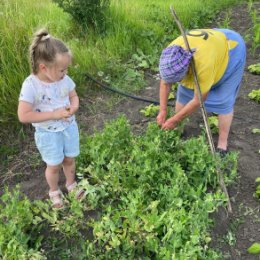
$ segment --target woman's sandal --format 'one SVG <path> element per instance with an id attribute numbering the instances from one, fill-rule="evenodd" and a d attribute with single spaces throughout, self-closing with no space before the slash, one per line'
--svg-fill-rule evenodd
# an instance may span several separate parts
<path id="1" fill-rule="evenodd" d="M 67 186 L 66 187 L 69 193 L 71 192 L 75 192 L 75 196 L 77 200 L 81 201 L 86 195 L 86 193 L 84 189 L 78 186 L 77 182 L 72 183 L 71 185 Z"/>
<path id="2" fill-rule="evenodd" d="M 63 208 L 62 193 L 60 189 L 57 190 L 52 192 L 50 190 L 49 192 L 49 196 L 52 203 L 52 207 L 58 209 L 59 209 Z"/>

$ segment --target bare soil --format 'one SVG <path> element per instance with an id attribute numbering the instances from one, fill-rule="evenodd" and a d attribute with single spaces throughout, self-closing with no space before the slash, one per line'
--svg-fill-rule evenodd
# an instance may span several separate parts
<path id="1" fill-rule="evenodd" d="M 260 156 L 258 152 L 260 148 L 259 134 L 252 134 L 252 128 L 260 128 L 260 104 L 248 99 L 248 94 L 254 89 L 259 89 L 260 81 L 260 76 L 250 74 L 246 68 L 240 92 L 234 110 L 235 114 L 229 140 L 229 150 L 239 151 L 238 168 L 238 177 L 235 183 L 227 188 L 232 202 L 233 214 L 228 214 L 226 209 L 221 208 L 212 216 L 216 222 L 212 232 L 212 247 L 220 250 L 225 255 L 223 259 L 236 260 L 253 260 L 258 258 L 247 253 L 247 248 L 251 246 L 253 242 L 260 242 L 260 201 L 253 196 L 256 188 L 255 178 L 260 177 Z M 0 141 L 0 143 L 9 143 L 9 147 L 17 149 L 13 155 L 0 158 L 4 162 L 0 166 L 0 185 L 2 194 L 4 186 L 12 188 L 19 184 L 21 191 L 31 199 L 47 199 L 48 189 L 44 174 L 44 166 L 35 147 L 32 128 L 28 127 L 29 136 L 22 141 L 16 136 L 3 134 L 5 141 Z M 95 129 L 99 130 L 103 128 L 105 122 L 115 118 L 120 114 L 124 114 L 128 117 L 133 129 L 137 133 L 142 132 L 146 126 L 148 121 L 154 121 L 155 118 L 150 119 L 143 116 L 139 111 L 149 104 L 129 98 L 119 99 L 116 95 L 101 89 L 96 90 L 97 86 L 92 83 L 92 89 L 88 88 L 87 92 L 81 99 L 81 106 L 78 115 L 78 121 L 82 133 L 92 134 Z M 259 62 L 259 49 L 254 55 L 250 52 L 252 39 L 252 24 L 246 3 L 235 7 L 231 10 L 230 27 L 240 33 L 246 39 L 248 51 L 246 67 Z M 146 88 L 137 94 L 158 101 L 159 87 L 159 81 L 148 74 Z M 190 121 L 185 128 L 185 136 L 197 136 L 201 130 L 200 126 L 203 122 L 200 111 L 190 117 Z M 220 15 L 214 23 L 214 28 L 224 17 Z M 61 173 L 61 185 L 64 186 L 64 177 Z M 255 7 L 260 10 L 260 3 L 255 3 Z"/>

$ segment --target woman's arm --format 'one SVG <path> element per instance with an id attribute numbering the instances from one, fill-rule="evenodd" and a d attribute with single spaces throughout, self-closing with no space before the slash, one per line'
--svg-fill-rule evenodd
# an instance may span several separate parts
<path id="1" fill-rule="evenodd" d="M 179 111 L 173 116 L 166 121 L 162 126 L 162 129 L 174 129 L 178 124 L 179 123 L 194 112 L 200 107 L 200 104 L 198 94 L 195 93 L 193 99 L 189 102 Z M 205 101 L 208 93 L 209 92 L 202 94 L 202 100 Z"/>
<path id="2" fill-rule="evenodd" d="M 160 83 L 160 111 L 157 117 L 157 121 L 158 125 L 163 125 L 165 123 L 167 114 L 167 108 L 168 98 L 171 86 L 172 85 L 167 83 L 163 80 L 161 80 Z"/>

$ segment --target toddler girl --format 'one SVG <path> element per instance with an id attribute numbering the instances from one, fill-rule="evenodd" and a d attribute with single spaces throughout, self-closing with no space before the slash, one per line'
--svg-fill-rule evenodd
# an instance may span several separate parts
<path id="1" fill-rule="evenodd" d="M 35 128 L 35 142 L 44 162 L 46 163 L 45 177 L 49 186 L 49 195 L 54 208 L 59 208 L 63 207 L 62 194 L 58 186 L 60 168 L 62 167 L 66 178 L 66 187 L 69 192 L 73 190 L 75 192 L 77 199 L 81 199 L 85 193 L 83 189 L 79 188 L 75 180 L 75 158 L 79 153 L 79 136 L 78 127 L 74 115 L 78 109 L 79 105 L 79 99 L 75 90 L 75 84 L 67 74 L 68 67 L 71 63 L 72 56 L 70 51 L 62 41 L 51 36 L 46 29 L 41 29 L 36 33 L 30 48 L 30 57 L 32 74 L 27 77 L 23 83 L 19 99 L 18 112 L 18 117 L 21 123 L 31 123 Z"/>

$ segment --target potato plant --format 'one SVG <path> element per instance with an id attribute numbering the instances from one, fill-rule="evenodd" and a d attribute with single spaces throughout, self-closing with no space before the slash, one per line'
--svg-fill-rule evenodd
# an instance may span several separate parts
<path id="1" fill-rule="evenodd" d="M 255 181 L 257 185 L 256 188 L 255 194 L 256 198 L 260 199 L 260 177 L 258 177 L 258 179 L 257 177 Z"/>
<path id="2" fill-rule="evenodd" d="M 258 64 L 253 64 L 248 66 L 249 73 L 250 72 L 253 74 L 260 75 L 260 63 L 256 63 Z"/>
<path id="3" fill-rule="evenodd" d="M 218 127 L 218 117 L 216 116 L 212 116 L 208 117 L 208 120 L 210 128 L 213 134 L 217 134 L 219 130 Z"/>
<path id="4" fill-rule="evenodd" d="M 259 103 L 260 103 L 260 89 L 256 90 L 253 90 L 248 94 L 249 98 Z"/>
<path id="5" fill-rule="evenodd" d="M 181 139 L 179 131 L 163 131 L 155 124 L 150 124 L 145 134 L 138 136 L 132 135 L 126 118 L 122 117 L 110 125 L 107 125 L 103 131 L 86 138 L 82 148 L 83 152 L 78 162 L 81 168 L 81 175 L 88 179 L 90 185 L 102 187 L 102 195 L 98 190 L 96 196 L 99 200 L 98 205 L 102 208 L 100 218 L 89 223 L 93 229 L 93 240 L 88 242 L 87 251 L 88 256 L 97 259 L 212 259 L 217 259 L 217 253 L 209 249 L 208 243 L 211 239 L 209 231 L 212 221 L 209 217 L 209 213 L 214 211 L 219 205 L 223 205 L 225 198 L 216 185 L 216 173 L 215 162 L 210 153 L 203 137 L 189 139 L 185 141 Z M 209 185 L 216 192 L 207 192 Z M 231 164 L 231 171 L 235 171 L 235 164 Z"/>
<path id="6" fill-rule="evenodd" d="M 144 108 L 140 110 L 140 114 L 141 112 L 144 116 L 149 117 L 154 117 L 159 113 L 160 107 L 157 105 L 151 104 L 149 105 Z"/>
<path id="7" fill-rule="evenodd" d="M 26 260 L 30 259 L 35 260 L 45 260 L 46 258 L 39 248 L 40 244 L 41 238 L 36 236 L 37 231 L 37 227 L 32 225 L 34 216 L 31 203 L 27 198 L 22 197 L 17 186 L 16 189 L 11 192 L 5 189 L 5 193 L 1 196 L 0 213 L 0 259 L 17 259 Z"/>
<path id="8" fill-rule="evenodd" d="M 1 232 L 0 239 L 0 258 L 5 259 L 14 259 L 10 256 L 19 254 L 25 256 L 16 259 L 33 259 L 37 260 L 48 259 L 64 260 L 75 259 L 85 260 L 90 259 L 104 260 L 111 259 L 144 259 L 177 260 L 198 259 L 211 260 L 219 258 L 219 254 L 211 249 L 209 244 L 211 240 L 210 229 L 213 223 L 209 214 L 213 212 L 221 205 L 225 205 L 226 198 L 217 184 L 216 163 L 210 152 L 203 136 L 183 140 L 179 131 L 163 131 L 155 123 L 151 123 L 143 134 L 137 135 L 133 134 L 129 123 L 123 115 L 116 120 L 106 124 L 104 130 L 81 138 L 81 154 L 78 159 L 78 175 L 81 180 L 81 185 L 86 189 L 87 193 L 85 200 L 80 203 L 70 196 L 65 196 L 65 208 L 61 210 L 52 210 L 49 203 L 38 201 L 30 203 L 28 199 L 20 200 L 18 191 L 13 194 L 8 192 L 2 197 L 0 221 Z M 230 156 L 222 161 L 221 166 L 223 171 L 227 166 L 231 176 L 235 174 L 236 168 L 235 157 Z"/>

